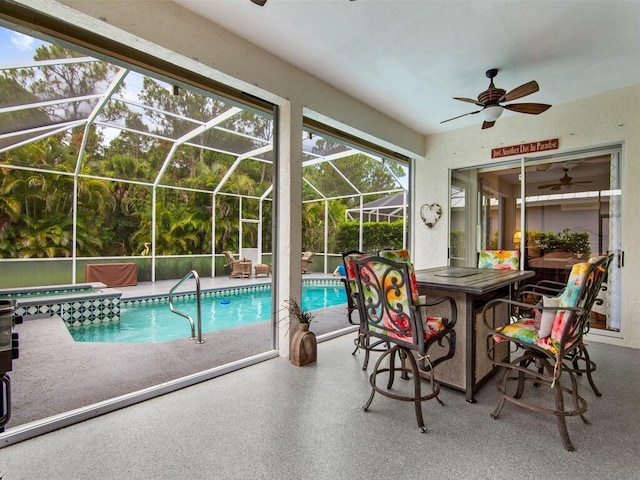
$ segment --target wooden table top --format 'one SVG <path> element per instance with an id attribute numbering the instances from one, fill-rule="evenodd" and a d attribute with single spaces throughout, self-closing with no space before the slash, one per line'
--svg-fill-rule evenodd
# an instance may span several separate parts
<path id="1" fill-rule="evenodd" d="M 415 273 L 417 282 L 419 287 L 427 287 L 443 289 L 480 295 L 523 280 L 533 277 L 535 272 L 526 270 L 522 271 L 486 269 L 467 267 L 457 267 L 445 266 L 426 269 L 416 270 Z"/>

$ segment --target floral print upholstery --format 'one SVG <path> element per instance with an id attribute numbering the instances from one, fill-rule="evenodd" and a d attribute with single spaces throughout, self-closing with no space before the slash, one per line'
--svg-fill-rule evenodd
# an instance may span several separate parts
<path id="1" fill-rule="evenodd" d="M 519 250 L 482 250 L 479 255 L 478 264 L 478 268 L 496 269 L 505 270 L 519 270 Z"/>
<path id="2" fill-rule="evenodd" d="M 419 306 L 417 286 L 413 269 L 403 251 L 384 251 L 379 255 L 384 259 L 395 261 L 399 258 L 407 260 L 399 263 L 407 263 L 409 274 L 409 284 L 407 285 L 406 273 L 404 269 L 394 267 L 373 258 L 369 261 L 359 265 L 359 273 L 363 288 L 364 305 L 368 322 L 368 327 L 371 331 L 411 343 L 415 343 L 413 322 L 416 309 L 412 312 L 411 306 Z M 445 329 L 443 319 L 439 317 L 427 316 L 422 318 L 425 342 Z"/>
<path id="3" fill-rule="evenodd" d="M 506 340 L 505 336 L 530 344 L 534 344 L 554 355 L 559 352 L 563 335 L 574 333 L 571 331 L 565 332 L 568 322 L 573 319 L 572 311 L 560 309 L 563 307 L 582 307 L 586 297 L 582 293 L 582 288 L 588 280 L 596 280 L 592 278 L 588 278 L 589 266 L 600 259 L 592 258 L 588 262 L 578 263 L 573 265 L 567 284 L 560 295 L 558 306 L 553 322 L 550 336 L 540 337 L 535 327 L 533 318 L 527 318 L 521 319 L 502 328 L 494 338 L 497 342 Z M 596 269 L 591 271 L 590 277 L 604 273 Z M 563 345 L 565 351 L 570 345 Z"/>
<path id="4" fill-rule="evenodd" d="M 345 265 L 346 275 L 347 279 L 351 281 L 355 281 L 356 277 L 355 267 L 353 262 L 355 259 L 368 257 L 371 254 L 367 253 L 352 253 L 350 254 L 345 254 L 343 258 Z"/>
<path id="5" fill-rule="evenodd" d="M 414 268 L 412 263 L 410 260 L 410 256 L 408 250 L 404 249 L 398 250 L 382 250 L 379 255 L 383 258 L 397 262 L 404 263 L 408 265 L 410 280 L 410 286 L 411 296 L 414 304 L 420 303 L 419 292 L 417 285 Z"/>
<path id="6" fill-rule="evenodd" d="M 352 295 L 357 293 L 357 288 L 356 275 L 354 261 L 355 259 L 364 258 L 370 256 L 370 253 L 356 252 L 343 255 L 343 260 L 345 268 L 346 274 L 346 281 L 348 284 L 347 295 Z"/>

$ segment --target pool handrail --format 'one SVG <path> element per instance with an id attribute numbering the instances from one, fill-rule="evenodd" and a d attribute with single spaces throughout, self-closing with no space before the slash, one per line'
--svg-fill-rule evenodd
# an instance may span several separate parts
<path id="1" fill-rule="evenodd" d="M 195 340 L 195 344 L 201 344 L 205 342 L 202 338 L 201 315 L 201 300 L 200 279 L 197 271 L 192 270 L 182 278 L 177 284 L 173 286 L 169 292 L 168 300 L 168 304 L 171 311 L 185 318 L 189 321 L 191 329 L 191 335 L 190 339 Z M 173 303 L 173 297 L 174 291 L 182 285 L 186 281 L 192 277 L 195 279 L 196 287 L 197 315 L 197 339 L 195 332 L 194 322 L 191 316 L 174 308 Z"/>

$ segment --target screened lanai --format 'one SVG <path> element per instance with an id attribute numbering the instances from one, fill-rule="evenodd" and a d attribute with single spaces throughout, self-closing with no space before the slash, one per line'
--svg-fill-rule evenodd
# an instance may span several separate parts
<path id="1" fill-rule="evenodd" d="M 20 333 L 20 360 L 14 363 L 12 372 L 14 413 L 5 437 L 33 422 L 39 432 L 201 381 L 279 355 L 273 310 L 281 308 L 270 288 L 271 278 L 228 279 L 224 252 L 276 267 L 273 256 L 277 157 L 277 107 L 234 90 L 196 82 L 163 69 L 147 69 L 32 32 L 0 28 L 0 289 L 84 283 L 86 265 L 109 263 L 136 264 L 138 286 L 120 288 L 120 317 L 117 321 L 71 322 L 59 314 L 32 316 L 15 329 Z M 408 189 L 408 164 L 405 159 L 308 119 L 302 131 L 302 248 L 313 252 L 312 273 L 331 273 L 341 261 L 341 251 L 368 246 L 366 218 L 345 221 L 345 211 Z M 205 295 L 220 289 L 235 289 L 225 305 L 212 293 L 210 310 L 234 319 L 255 321 L 220 330 L 205 331 L 202 345 L 188 340 L 188 324 L 178 316 L 160 319 L 157 313 L 131 311 L 148 306 L 143 288 L 155 287 L 174 284 L 192 269 L 208 279 Z M 154 333 L 143 340 L 113 342 L 97 336 L 111 332 L 127 332 L 132 317 L 157 326 L 177 323 L 184 335 L 176 339 L 155 342 Z M 314 331 L 330 335 L 347 326 L 341 305 L 320 308 Z M 228 305 L 245 301 L 239 298 L 252 288 L 267 292 L 270 307 L 254 315 L 243 305 L 240 314 L 229 314 Z M 406 222 L 402 218 L 394 231 L 396 246 L 406 245 Z M 339 281 L 326 274 L 332 283 L 324 291 L 344 290 Z M 69 412 L 58 422 L 45 417 Z M 77 340 L 86 332 L 88 341 Z"/>
<path id="2" fill-rule="evenodd" d="M 3 60 L 0 79 L 0 162 L 2 169 L 0 200 L 0 256 L 5 266 L 16 274 L 3 278 L 4 287 L 81 282 L 85 263 L 99 259 L 136 261 L 140 281 L 180 278 L 185 270 L 196 269 L 210 276 L 224 275 L 224 250 L 240 257 L 253 256 L 257 263 L 272 263 L 275 112 L 273 106 L 257 99 L 229 97 L 97 56 L 0 27 Z M 303 249 L 315 252 L 314 271 L 332 272 L 342 250 L 366 247 L 365 215 L 356 216 L 357 227 L 344 228 L 345 212 L 397 193 L 406 198 L 409 165 L 399 157 L 392 158 L 310 121 L 301 138 L 303 153 Z M 396 246 L 406 246 L 407 226 L 402 214 Z"/>

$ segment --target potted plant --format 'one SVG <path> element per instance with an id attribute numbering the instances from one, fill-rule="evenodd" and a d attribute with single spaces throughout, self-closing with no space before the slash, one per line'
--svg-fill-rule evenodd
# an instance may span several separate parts
<path id="1" fill-rule="evenodd" d="M 287 301 L 287 308 L 290 319 L 295 319 L 297 324 L 297 328 L 291 340 L 290 347 L 290 359 L 291 363 L 297 366 L 303 366 L 317 361 L 317 341 L 314 333 L 309 330 L 310 324 L 313 320 L 313 316 L 309 311 L 305 311 L 298 303 L 295 299 L 291 298 Z"/>

